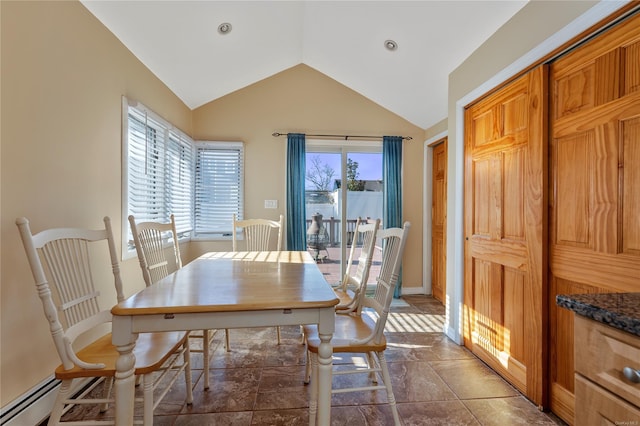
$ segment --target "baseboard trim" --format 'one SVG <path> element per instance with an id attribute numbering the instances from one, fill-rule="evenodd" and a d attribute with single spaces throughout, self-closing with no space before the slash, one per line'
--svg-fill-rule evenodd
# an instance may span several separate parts
<path id="1" fill-rule="evenodd" d="M 55 379 L 53 375 L 47 378 L 13 401 L 0 409 L 0 425 L 5 426 L 13 426 L 38 425 L 50 416 L 60 384 L 60 380 Z M 83 388 L 94 378 L 86 378 L 75 383 L 74 389 L 74 393 Z"/>
<path id="2" fill-rule="evenodd" d="M 0 420 L 0 424 L 9 426 L 28 425 L 38 425 L 49 416 L 55 401 L 55 396 L 60 385 L 60 381 L 50 376 L 9 404 L 1 409 Z"/>
<path id="3" fill-rule="evenodd" d="M 423 295 L 426 293 L 425 292 L 424 288 L 420 287 L 401 287 L 401 295 Z"/>

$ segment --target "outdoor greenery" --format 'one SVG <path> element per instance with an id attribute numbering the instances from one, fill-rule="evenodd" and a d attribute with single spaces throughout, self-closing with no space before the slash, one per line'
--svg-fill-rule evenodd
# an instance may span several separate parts
<path id="1" fill-rule="evenodd" d="M 347 161 L 347 189 L 350 191 L 364 191 L 365 183 L 363 180 L 359 180 L 357 179 L 359 175 L 358 169 L 359 163 L 348 158 Z"/>

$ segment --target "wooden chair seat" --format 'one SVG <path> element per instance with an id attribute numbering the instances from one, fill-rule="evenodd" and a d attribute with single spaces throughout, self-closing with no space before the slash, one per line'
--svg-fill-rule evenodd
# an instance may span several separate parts
<path id="1" fill-rule="evenodd" d="M 340 300 L 338 306 L 347 306 L 352 302 L 356 295 L 354 291 L 350 289 L 344 290 L 340 288 L 335 288 L 334 291 L 336 295 L 339 299 Z"/>
<path id="2" fill-rule="evenodd" d="M 135 359 L 135 375 L 147 374 L 159 370 L 164 363 L 185 344 L 188 338 L 188 333 L 182 331 L 178 332 L 144 333 L 139 334 L 134 351 Z M 108 333 L 76 353 L 81 360 L 90 363 L 101 363 L 106 366 L 101 369 L 85 369 L 76 365 L 71 369 L 65 370 L 63 365 L 59 365 L 55 371 L 55 377 L 60 380 L 66 380 L 85 377 L 115 377 L 116 365 L 119 354 L 112 342 L 112 334 Z"/>
<path id="3" fill-rule="evenodd" d="M 386 339 L 383 334 L 380 341 L 376 343 L 373 339 L 376 327 L 376 321 L 365 313 L 358 315 L 336 315 L 335 324 L 335 331 L 331 342 L 334 353 L 369 352 L 378 352 L 386 349 Z M 303 326 L 309 351 L 317 354 L 320 341 L 316 324 Z M 366 343 L 353 344 L 354 341 L 363 341 L 369 339 Z"/>

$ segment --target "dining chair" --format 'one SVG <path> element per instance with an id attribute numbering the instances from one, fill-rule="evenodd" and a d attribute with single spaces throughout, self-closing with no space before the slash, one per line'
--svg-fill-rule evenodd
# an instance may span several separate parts
<path id="1" fill-rule="evenodd" d="M 357 309 L 360 305 L 360 298 L 365 294 L 367 287 L 367 283 L 374 253 L 377 233 L 380 222 L 379 218 L 370 222 L 362 221 L 358 217 L 354 229 L 350 252 L 343 278 L 340 284 L 334 290 L 340 301 L 336 308 L 336 312 L 342 314 L 347 314 Z M 360 248 L 356 263 L 356 254 L 358 246 Z"/>
<path id="2" fill-rule="evenodd" d="M 272 247 L 272 234 L 277 232 L 276 239 L 276 251 L 280 252 L 282 244 L 283 222 L 283 215 L 278 216 L 280 220 L 276 221 L 265 219 L 250 219 L 238 220 L 236 214 L 233 214 L 232 225 L 232 248 L 233 252 L 242 251 L 270 251 Z M 239 250 L 240 245 L 239 243 L 240 239 L 238 233 L 238 229 L 242 230 L 244 245 L 244 250 Z M 230 350 L 229 331 L 225 329 L 226 346 L 228 352 Z M 276 327 L 278 346 L 281 342 L 281 338 L 280 327 Z"/>
<path id="3" fill-rule="evenodd" d="M 350 233 L 349 237 L 351 241 L 350 253 L 342 280 L 333 290 L 340 301 L 336 307 L 336 313 L 341 314 L 347 314 L 355 311 L 360 305 L 359 298 L 365 294 L 376 243 L 376 234 L 380 224 L 380 219 L 370 220 L 363 220 L 358 216 L 353 229 Z M 361 245 L 360 252 L 357 259 L 357 265 L 355 262 L 356 252 L 358 245 Z M 301 338 L 303 345 L 305 340 L 304 333 L 304 329 L 301 325 Z M 351 272 L 355 268 L 355 272 Z"/>
<path id="4" fill-rule="evenodd" d="M 233 218 L 232 238 L 233 242 L 233 252 L 242 251 L 267 251 L 272 249 L 272 234 L 277 231 L 276 246 L 276 251 L 280 251 L 282 243 L 283 219 L 283 215 L 278 216 L 280 220 L 276 221 L 265 219 L 250 219 L 238 220 L 234 213 Z M 244 244 L 244 250 L 239 249 L 241 239 L 239 238 L 238 229 L 242 229 Z"/>
<path id="5" fill-rule="evenodd" d="M 182 262 L 174 215 L 171 213 L 169 223 L 149 221 L 136 223 L 135 216 L 131 214 L 128 218 L 140 266 L 146 286 L 151 286 L 174 271 L 182 268 Z M 188 336 L 193 340 L 202 341 L 201 349 L 191 348 L 191 353 L 203 353 L 204 389 L 209 389 L 210 385 L 209 372 L 210 356 L 215 330 L 203 330 L 201 331 L 191 331 Z M 166 248 L 168 243 L 172 248 Z"/>
<path id="6" fill-rule="evenodd" d="M 335 331 L 331 340 L 334 353 L 365 354 L 367 362 L 348 370 L 334 370 L 332 375 L 359 374 L 368 374 L 371 384 L 363 386 L 332 388 L 332 394 L 351 392 L 385 390 L 395 424 L 399 426 L 400 422 L 387 364 L 384 353 L 387 345 L 384 330 L 393 296 L 394 290 L 397 284 L 405 245 L 410 223 L 405 221 L 403 228 L 390 228 L 379 230 L 377 235 L 382 251 L 381 274 L 377 277 L 374 295 L 360 298 L 361 308 L 349 314 L 335 316 Z M 314 424 L 317 409 L 318 387 L 317 381 L 318 367 L 318 352 L 320 341 L 317 325 L 304 325 L 304 332 L 307 348 L 307 359 L 305 375 L 305 383 L 311 382 L 312 386 L 310 394 L 310 424 Z M 383 385 L 379 385 L 379 379 L 382 379 Z"/>
<path id="7" fill-rule="evenodd" d="M 96 404 L 100 406 L 100 412 L 104 412 L 115 401 L 111 394 L 119 353 L 113 344 L 110 331 L 105 334 L 105 325 L 109 327 L 112 320 L 110 308 L 105 309 L 100 306 L 100 293 L 97 289 L 97 278 L 107 278 L 102 274 L 93 273 L 99 268 L 100 248 L 107 244 L 117 301 L 124 301 L 124 297 L 118 257 L 109 217 L 104 217 L 104 229 L 92 230 L 73 228 L 55 228 L 42 231 L 33 235 L 27 218 L 18 218 L 16 221 L 45 315 L 61 364 L 55 371 L 55 377 L 61 382 L 48 423 L 55 426 L 62 422 L 62 417 L 76 404 Z M 135 361 L 134 374 L 142 378 L 142 398 L 137 397 L 136 402 L 142 402 L 142 419 L 136 419 L 135 424 L 152 425 L 154 410 L 176 381 L 180 372 L 185 374 L 186 402 L 192 405 L 191 372 L 188 336 L 186 332 L 140 333 L 134 348 Z M 96 338 L 81 349 L 76 348 L 77 338 Z M 88 378 L 93 380 L 77 395 L 80 382 Z M 93 390 L 103 383 L 102 395 L 96 395 Z M 113 424 L 113 420 L 91 422 L 95 424 Z M 64 424 L 90 424 L 80 421 L 69 421 Z"/>

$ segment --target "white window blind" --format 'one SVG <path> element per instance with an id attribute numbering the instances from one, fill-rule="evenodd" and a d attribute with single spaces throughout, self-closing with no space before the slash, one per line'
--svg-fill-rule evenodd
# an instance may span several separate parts
<path id="1" fill-rule="evenodd" d="M 177 232 L 179 233 L 192 231 L 193 227 L 193 214 L 194 166 L 195 158 L 193 141 L 181 133 L 174 131 L 170 131 L 168 148 L 166 153 L 167 181 L 166 179 L 167 191 L 172 195 L 168 200 L 168 212 L 174 214 Z"/>
<path id="2" fill-rule="evenodd" d="M 243 218 L 243 158 L 244 150 L 242 142 L 196 142 L 196 171 L 195 194 L 195 232 L 197 236 L 214 235 L 231 235 L 232 229 L 232 215 L 236 214 L 239 218 Z"/>
<path id="3" fill-rule="evenodd" d="M 133 214 L 137 221 L 161 221 L 165 219 L 166 213 L 167 194 L 165 194 L 165 147 L 164 140 L 167 128 L 163 124 L 151 118 L 142 111 L 129 107 L 128 122 L 128 150 L 129 154 L 128 159 L 128 189 L 128 214 Z"/>
<path id="4" fill-rule="evenodd" d="M 127 219 L 128 215 L 134 215 L 138 222 L 148 221 L 169 222 L 171 213 L 175 215 L 177 232 L 181 236 L 187 236 L 193 229 L 193 180 L 194 160 L 193 141 L 187 136 L 142 105 L 135 103 L 131 104 L 124 99 L 123 105 L 125 129 L 123 133 L 125 158 L 123 162 L 126 179 L 123 183 L 126 203 L 123 220 L 123 253 L 134 249 L 130 230 Z"/>

